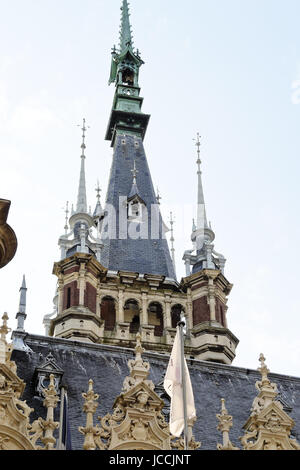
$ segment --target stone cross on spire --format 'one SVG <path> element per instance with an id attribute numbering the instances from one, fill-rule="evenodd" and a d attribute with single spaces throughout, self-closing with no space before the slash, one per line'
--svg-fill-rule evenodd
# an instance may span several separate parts
<path id="1" fill-rule="evenodd" d="M 83 119 L 83 125 L 81 129 L 83 133 L 82 134 L 82 143 L 81 147 L 82 151 L 81 160 L 81 167 L 79 185 L 77 203 L 76 212 L 87 213 L 87 200 L 86 191 L 85 168 L 85 157 L 86 159 L 85 152 L 86 147 L 85 142 L 85 136 L 87 129 L 86 125 L 86 121 L 87 120 Z M 78 127 L 80 126 L 79 124 Z"/>

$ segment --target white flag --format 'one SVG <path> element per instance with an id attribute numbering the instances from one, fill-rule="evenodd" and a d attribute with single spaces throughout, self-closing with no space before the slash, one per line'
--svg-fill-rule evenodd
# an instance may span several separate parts
<path id="1" fill-rule="evenodd" d="M 164 381 L 164 388 L 170 397 L 171 399 L 170 420 L 169 422 L 171 434 L 176 437 L 180 437 L 184 429 L 184 412 L 183 395 L 182 378 L 180 332 L 177 326 L 177 333 L 175 338 L 171 355 Z M 190 377 L 189 372 L 185 358 L 184 359 L 184 374 L 186 386 L 186 398 L 187 418 L 188 420 L 196 417 L 196 413 L 194 401 L 194 397 Z"/>

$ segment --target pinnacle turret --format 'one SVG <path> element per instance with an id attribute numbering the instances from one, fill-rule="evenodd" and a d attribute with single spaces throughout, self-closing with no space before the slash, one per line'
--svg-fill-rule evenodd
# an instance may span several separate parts
<path id="1" fill-rule="evenodd" d="M 197 197 L 197 218 L 196 223 L 193 219 L 193 225 L 191 239 L 193 243 L 193 249 L 185 252 L 183 257 L 186 267 L 186 274 L 188 277 L 191 273 L 191 266 L 193 266 L 193 273 L 200 271 L 203 269 L 218 269 L 224 272 L 225 259 L 222 255 L 214 251 L 214 247 L 213 243 L 215 236 L 210 224 L 208 224 L 202 180 L 201 161 L 200 148 L 201 144 L 199 132 L 196 139 L 197 155 L 197 173 L 198 183 L 197 188 L 198 192 Z"/>
<path id="2" fill-rule="evenodd" d="M 95 212 L 97 211 L 97 217 L 95 213 L 93 218 L 90 207 L 88 211 L 86 188 L 85 165 L 86 156 L 85 154 L 86 146 L 85 140 L 86 138 L 86 131 L 90 127 L 86 125 L 86 120 L 83 118 L 83 123 L 81 128 L 82 132 L 81 157 L 81 162 L 79 184 L 77 196 L 77 202 L 75 211 L 72 204 L 71 216 L 68 221 L 69 209 L 69 204 L 67 202 L 65 224 L 65 234 L 59 238 L 59 245 L 61 249 L 61 259 L 68 257 L 77 252 L 89 254 L 93 254 L 99 261 L 100 259 L 101 243 L 98 237 L 100 231 L 97 231 L 96 237 L 93 237 L 91 230 L 97 227 L 98 213 L 101 208 L 100 199 L 98 201 Z"/>

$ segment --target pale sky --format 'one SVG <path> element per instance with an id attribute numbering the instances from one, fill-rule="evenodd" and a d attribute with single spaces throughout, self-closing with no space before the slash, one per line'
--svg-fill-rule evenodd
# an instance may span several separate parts
<path id="1" fill-rule="evenodd" d="M 264 352 L 271 372 L 300 376 L 300 297 L 298 293 L 300 254 L 298 247 L 300 231 L 299 211 L 300 97 L 300 4 L 297 0 L 178 0 L 132 0 L 130 7 L 135 46 L 139 48 L 145 63 L 139 76 L 144 100 L 143 111 L 152 115 L 145 140 L 145 148 L 155 187 L 159 188 L 162 198 L 162 210 L 167 223 L 171 209 L 175 216 L 175 245 L 178 278 L 185 276 L 182 253 L 191 247 L 192 218 L 196 216 L 197 186 L 196 148 L 192 139 L 200 132 L 202 140 L 203 181 L 208 217 L 216 234 L 215 249 L 227 258 L 225 275 L 234 286 L 229 298 L 228 323 L 231 330 L 240 340 L 234 365 L 252 369 L 257 369 L 259 353 Z M 25 273 L 28 289 L 26 331 L 43 335 L 42 316 L 51 312 L 56 280 L 52 273 L 53 263 L 59 260 L 58 237 L 64 233 L 64 208 L 67 200 L 76 204 L 80 165 L 81 130 L 77 127 L 85 117 L 90 128 L 86 140 L 86 174 L 89 204 L 94 208 L 96 201 L 95 186 L 99 178 L 104 203 L 112 155 L 110 144 L 104 140 L 115 87 L 108 84 L 112 46 L 118 43 L 121 0 L 0 0 L 1 12 L 0 45 L 0 197 L 13 201 L 8 221 L 18 237 L 18 251 L 12 262 L 0 271 L 0 312 L 8 311 L 11 327 L 15 329 L 21 281 Z"/>

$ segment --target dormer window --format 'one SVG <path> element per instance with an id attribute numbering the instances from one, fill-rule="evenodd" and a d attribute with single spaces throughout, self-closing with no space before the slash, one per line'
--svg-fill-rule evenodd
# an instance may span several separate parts
<path id="1" fill-rule="evenodd" d="M 143 217 L 143 210 L 144 204 L 138 199 L 140 198 L 135 198 L 128 203 L 128 216 L 129 220 L 134 221 L 142 221 Z"/>

